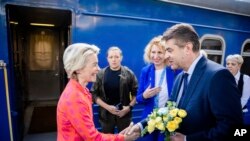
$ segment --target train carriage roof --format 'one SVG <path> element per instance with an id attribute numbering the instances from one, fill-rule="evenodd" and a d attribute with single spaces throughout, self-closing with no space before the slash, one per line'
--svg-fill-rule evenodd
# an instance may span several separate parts
<path id="1" fill-rule="evenodd" d="M 222 11 L 237 14 L 243 15 L 250 16 L 250 0 L 160 0 L 163 1 L 168 2 L 181 4 L 194 6 L 196 7 L 200 7 Z"/>

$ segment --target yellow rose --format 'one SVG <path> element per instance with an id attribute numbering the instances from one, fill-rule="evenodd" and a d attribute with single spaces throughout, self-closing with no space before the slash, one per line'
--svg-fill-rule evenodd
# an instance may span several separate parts
<path id="1" fill-rule="evenodd" d="M 180 109 L 178 112 L 178 117 L 179 115 L 182 119 L 183 118 L 187 116 L 187 112 L 184 110 Z"/>
<path id="2" fill-rule="evenodd" d="M 160 117 L 156 117 L 155 122 L 157 123 L 155 124 L 160 123 L 162 122 L 162 118 Z"/>
<path id="3" fill-rule="evenodd" d="M 176 125 L 176 122 L 172 121 L 169 121 L 167 124 L 166 128 L 167 128 L 169 132 L 173 132 L 174 131 L 179 127 L 177 123 Z"/>
<path id="4" fill-rule="evenodd" d="M 174 120 L 176 123 L 177 124 L 181 123 L 182 122 L 182 118 L 178 117 L 175 117 Z"/>
<path id="5" fill-rule="evenodd" d="M 154 119 L 150 119 L 148 122 L 148 126 L 155 126 L 156 122 Z"/>
<path id="6" fill-rule="evenodd" d="M 170 112 L 169 113 L 171 117 L 176 117 L 177 113 L 178 113 L 178 109 L 177 108 L 170 110 Z"/>
<path id="7" fill-rule="evenodd" d="M 152 126 L 153 125 L 148 125 L 148 132 L 151 133 L 155 130 L 155 126 L 154 125 Z"/>
<path id="8" fill-rule="evenodd" d="M 163 122 L 156 124 L 156 128 L 162 131 L 166 131 L 165 130 Z"/>

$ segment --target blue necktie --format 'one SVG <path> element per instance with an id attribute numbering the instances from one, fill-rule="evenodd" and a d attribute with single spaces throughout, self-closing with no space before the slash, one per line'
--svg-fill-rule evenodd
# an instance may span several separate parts
<path id="1" fill-rule="evenodd" d="M 186 91 L 187 91 L 188 83 L 188 73 L 184 73 L 182 77 L 183 89 L 181 97 L 179 101 L 179 104 L 177 105 L 181 106 L 182 105 L 185 98 L 184 99 L 185 95 Z"/>

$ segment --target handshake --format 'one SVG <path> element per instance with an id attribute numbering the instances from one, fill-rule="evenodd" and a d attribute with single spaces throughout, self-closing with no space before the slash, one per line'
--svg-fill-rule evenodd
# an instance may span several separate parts
<path id="1" fill-rule="evenodd" d="M 125 139 L 123 140 L 128 141 L 133 141 L 137 139 L 141 136 L 141 130 L 144 130 L 140 128 L 143 128 L 139 126 L 141 125 L 137 124 L 134 125 L 132 121 L 129 126 L 119 133 L 119 134 L 123 134 L 125 137 Z M 174 132 L 171 136 L 170 134 L 170 140 L 173 141 L 177 140 L 180 141 L 185 141 L 185 137 L 186 138 L 184 134 L 178 132 Z M 142 122 L 139 123 L 143 124 Z"/>
<path id="2" fill-rule="evenodd" d="M 119 133 L 119 134 L 123 134 L 125 136 L 124 140 L 127 141 L 133 141 L 139 138 L 141 134 L 141 130 L 139 125 L 137 124 L 134 125 L 132 121 L 129 126 Z"/>

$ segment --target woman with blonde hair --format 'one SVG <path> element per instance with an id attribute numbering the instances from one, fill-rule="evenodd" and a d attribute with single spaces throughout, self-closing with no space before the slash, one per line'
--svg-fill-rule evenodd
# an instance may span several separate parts
<path id="1" fill-rule="evenodd" d="M 163 44 L 161 40 L 163 36 L 157 36 L 152 39 L 145 48 L 144 53 L 144 60 L 147 64 L 146 66 L 142 68 L 139 83 L 138 93 L 137 94 L 136 99 L 139 104 L 144 104 L 145 108 L 142 114 L 142 119 L 145 119 L 153 110 L 153 108 L 157 108 L 164 107 L 167 101 L 169 100 L 175 76 L 179 73 L 179 71 L 175 71 L 171 69 L 168 65 L 168 58 L 165 58 L 165 49 Z M 146 136 L 142 138 L 147 138 L 147 140 L 162 140 L 163 136 L 163 135 L 159 134 L 159 132 L 153 132 L 153 133 L 147 136 Z"/>
<path id="2" fill-rule="evenodd" d="M 92 96 L 89 91 L 87 87 L 88 82 L 96 82 L 96 75 L 99 71 L 98 60 L 97 56 L 99 52 L 99 48 L 93 45 L 82 43 L 77 43 L 71 45 L 67 47 L 64 53 L 63 58 L 64 67 L 67 73 L 69 80 L 63 92 L 60 97 L 57 107 L 57 140 L 60 141 L 104 141 L 108 140 L 113 141 L 128 141 L 135 140 L 139 135 L 139 133 L 135 133 L 129 136 L 120 134 L 108 134 L 100 133 L 95 127 L 93 120 L 92 100 Z"/>

